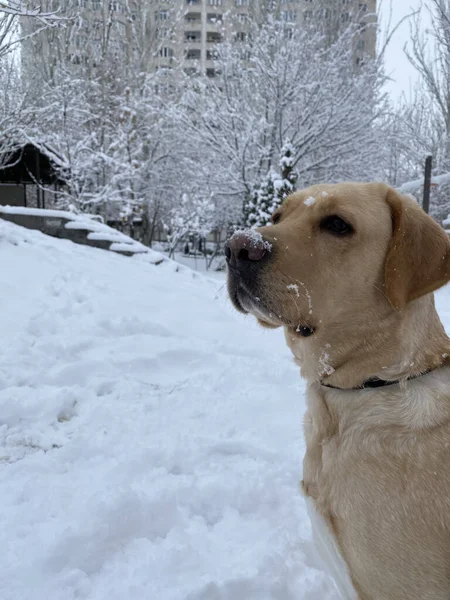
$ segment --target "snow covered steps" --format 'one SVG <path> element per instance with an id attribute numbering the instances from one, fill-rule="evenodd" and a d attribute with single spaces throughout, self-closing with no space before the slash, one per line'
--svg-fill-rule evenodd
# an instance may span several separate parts
<path id="1" fill-rule="evenodd" d="M 149 252 L 147 247 L 131 238 L 99 221 L 94 215 L 79 215 L 66 211 L 4 206 L 0 206 L 0 217 L 6 220 L 29 229 L 35 229 L 53 237 L 71 240 L 76 243 L 113 251 L 128 256 Z"/>

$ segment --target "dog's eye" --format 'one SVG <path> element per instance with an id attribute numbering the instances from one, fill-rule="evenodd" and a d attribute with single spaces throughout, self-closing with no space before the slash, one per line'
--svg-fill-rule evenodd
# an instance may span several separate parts
<path id="1" fill-rule="evenodd" d="M 354 232 L 353 227 L 341 218 L 335 215 L 327 217 L 320 222 L 320 228 L 325 230 L 333 234 L 338 235 L 344 235 L 349 234 Z"/>
<path id="2" fill-rule="evenodd" d="M 273 224 L 275 225 L 276 224 L 280 221 L 281 217 L 281 213 L 276 213 L 274 214 L 273 214 L 271 219 Z"/>

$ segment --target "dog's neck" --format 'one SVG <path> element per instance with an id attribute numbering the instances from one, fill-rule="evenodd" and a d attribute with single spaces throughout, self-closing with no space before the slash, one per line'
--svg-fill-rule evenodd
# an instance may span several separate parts
<path id="1" fill-rule="evenodd" d="M 400 380 L 416 376 L 434 369 L 449 361 L 450 343 L 435 309 L 433 293 L 407 304 L 403 311 L 394 311 L 388 307 L 383 311 L 371 314 L 362 312 L 343 323 L 335 322 L 322 324 L 311 337 L 301 340 L 292 338 L 292 333 L 286 332 L 288 342 L 301 367 L 301 373 L 309 382 L 322 382 L 335 387 L 347 389 L 361 386 L 365 381 L 377 378 L 389 381 Z"/>

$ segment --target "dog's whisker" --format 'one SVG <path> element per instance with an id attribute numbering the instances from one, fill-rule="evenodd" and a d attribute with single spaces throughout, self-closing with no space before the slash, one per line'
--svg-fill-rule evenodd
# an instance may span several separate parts
<path id="1" fill-rule="evenodd" d="M 296 285 L 296 289 L 297 297 L 302 293 L 303 297 L 308 301 L 309 314 L 312 314 L 313 312 L 312 300 L 311 295 L 305 284 L 298 279 L 290 277 L 285 273 L 278 267 L 274 270 L 277 271 L 287 280 L 295 282 L 288 285 Z M 300 285 L 304 292 L 299 291 L 298 285 Z M 300 314 L 300 308 L 299 310 L 297 303 L 296 305 Z"/>

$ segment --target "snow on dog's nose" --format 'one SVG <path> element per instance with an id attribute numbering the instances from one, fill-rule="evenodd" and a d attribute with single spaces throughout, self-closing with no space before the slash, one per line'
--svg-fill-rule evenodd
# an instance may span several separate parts
<path id="1" fill-rule="evenodd" d="M 226 244 L 225 249 L 225 253 L 227 262 L 230 267 L 239 270 L 244 269 L 251 264 L 260 261 L 272 247 L 270 243 L 264 240 L 261 234 L 254 230 L 240 230 L 233 234 Z"/>

